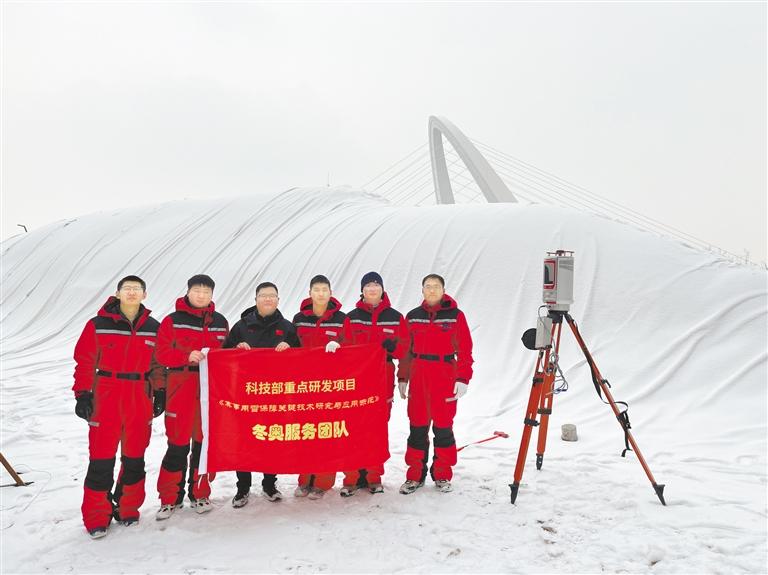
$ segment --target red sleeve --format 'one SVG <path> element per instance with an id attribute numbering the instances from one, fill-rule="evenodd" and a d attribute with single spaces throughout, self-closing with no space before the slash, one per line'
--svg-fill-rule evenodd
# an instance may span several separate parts
<path id="1" fill-rule="evenodd" d="M 155 357 L 158 363 L 165 367 L 184 367 L 188 362 L 189 353 L 175 348 L 175 336 L 172 317 L 168 316 L 163 319 L 158 330 Z"/>
<path id="2" fill-rule="evenodd" d="M 407 323 L 401 315 L 399 322 L 398 331 L 396 337 L 396 342 L 397 344 L 395 350 L 392 355 L 395 359 L 402 360 L 409 351 L 409 336 Z"/>
<path id="3" fill-rule="evenodd" d="M 346 316 L 343 323 L 342 332 L 342 336 L 339 341 L 339 343 L 345 343 L 353 344 L 353 335 L 351 327 L 351 323 L 348 316 Z"/>
<path id="4" fill-rule="evenodd" d="M 92 391 L 93 389 L 99 354 L 98 345 L 95 331 L 95 327 L 92 321 L 88 321 L 85 326 L 81 334 L 75 347 L 74 354 L 75 365 L 73 390 L 76 394 L 83 391 Z"/>
<path id="5" fill-rule="evenodd" d="M 472 365 L 474 362 L 472 355 L 473 344 L 470 331 L 465 317 L 463 312 L 459 311 L 457 317 L 457 327 L 454 338 L 454 348 L 457 354 L 457 380 L 468 384 L 473 374 Z"/>
<path id="6" fill-rule="evenodd" d="M 410 353 L 412 344 L 411 338 L 411 334 L 408 328 L 407 320 L 403 319 L 402 321 L 405 326 L 405 336 L 403 339 L 405 352 L 402 358 L 398 362 L 398 366 L 397 377 L 398 381 L 410 379 L 410 370 L 412 358 Z"/>

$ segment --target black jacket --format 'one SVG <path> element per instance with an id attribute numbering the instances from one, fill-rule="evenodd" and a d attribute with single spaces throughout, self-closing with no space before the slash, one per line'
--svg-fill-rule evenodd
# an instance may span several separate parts
<path id="1" fill-rule="evenodd" d="M 241 315 L 241 319 L 232 327 L 224 343 L 222 348 L 235 348 L 240 342 L 246 342 L 253 348 L 273 348 L 282 342 L 286 342 L 292 347 L 301 347 L 294 325 L 283 317 L 278 309 L 271 316 L 263 317 L 258 314 L 256 306 L 252 306 L 244 311 Z"/>

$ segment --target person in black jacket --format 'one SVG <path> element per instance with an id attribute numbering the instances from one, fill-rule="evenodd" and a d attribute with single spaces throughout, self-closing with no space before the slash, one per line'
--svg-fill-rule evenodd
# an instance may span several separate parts
<path id="1" fill-rule="evenodd" d="M 279 352 L 292 347 L 300 347 L 300 342 L 292 322 L 283 318 L 278 308 L 279 299 L 277 286 L 270 282 L 262 282 L 256 288 L 255 300 L 256 305 L 247 309 L 241 314 L 241 318 L 231 329 L 222 347 L 242 349 L 261 348 L 273 348 Z M 248 502 L 252 480 L 251 472 L 245 471 L 237 471 L 237 492 L 232 501 L 233 508 L 243 508 Z M 265 473 L 262 482 L 263 495 L 272 502 L 282 499 L 282 493 L 276 488 L 277 475 Z"/>

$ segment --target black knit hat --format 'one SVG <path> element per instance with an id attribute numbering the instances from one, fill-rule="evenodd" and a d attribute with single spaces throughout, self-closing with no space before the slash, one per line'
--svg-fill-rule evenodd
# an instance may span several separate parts
<path id="1" fill-rule="evenodd" d="M 202 274 L 197 274 L 188 279 L 188 289 L 192 288 L 193 286 L 200 285 L 211 288 L 212 292 L 214 290 L 215 284 L 214 280 L 210 276 Z"/>
<path id="2" fill-rule="evenodd" d="M 384 287 L 383 280 L 380 274 L 372 271 L 367 273 L 362 277 L 361 282 L 361 290 L 369 283 L 375 282 L 381 286 L 383 291 Z"/>
<path id="3" fill-rule="evenodd" d="M 330 289 L 331 285 L 330 282 L 326 276 L 320 274 L 313 277 L 310 282 L 310 289 L 311 289 L 313 285 L 320 283 L 321 284 L 327 284 Z"/>

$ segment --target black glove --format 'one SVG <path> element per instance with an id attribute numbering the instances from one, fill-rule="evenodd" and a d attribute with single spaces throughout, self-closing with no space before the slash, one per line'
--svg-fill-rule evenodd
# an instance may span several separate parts
<path id="1" fill-rule="evenodd" d="M 396 349 L 397 343 L 394 339 L 389 338 L 384 340 L 383 339 L 382 346 L 386 351 L 390 353 L 394 353 L 395 349 Z"/>
<path id="2" fill-rule="evenodd" d="M 76 403 L 75 412 L 77 416 L 87 421 L 90 420 L 94 410 L 93 403 L 93 393 L 89 391 L 81 391 L 76 396 Z"/>
<path id="3" fill-rule="evenodd" d="M 160 416 L 165 410 L 166 404 L 166 389 L 154 389 L 153 402 L 153 416 L 156 417 Z"/>

